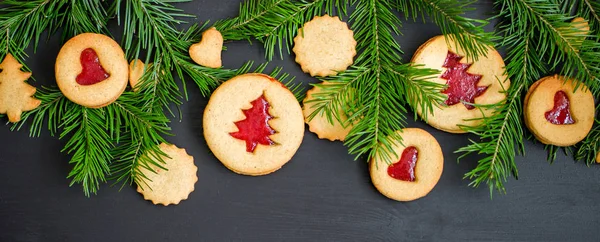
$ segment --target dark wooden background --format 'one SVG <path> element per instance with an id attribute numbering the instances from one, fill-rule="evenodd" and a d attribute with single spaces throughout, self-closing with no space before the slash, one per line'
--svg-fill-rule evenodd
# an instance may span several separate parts
<path id="1" fill-rule="evenodd" d="M 420 122 L 411 122 L 410 126 L 421 127 L 432 133 L 440 142 L 445 155 L 445 169 L 437 187 L 426 197 L 417 201 L 403 203 L 390 200 L 379 194 L 371 184 L 365 160 L 354 161 L 341 143 L 321 140 L 307 130 L 303 143 L 295 157 L 278 172 L 262 177 L 246 177 L 232 173 L 210 154 L 202 136 L 202 115 L 207 99 L 190 87 L 190 100 L 183 105 L 183 120 L 172 122 L 174 136 L 167 139 L 195 157 L 199 180 L 189 199 L 176 206 L 154 206 L 131 188 L 127 187 L 120 192 L 117 187 L 103 186 L 97 195 L 87 199 L 78 186 L 70 187 L 66 177 L 71 167 L 68 163 L 69 156 L 60 152 L 64 142 L 45 133 L 39 138 L 28 138 L 28 132 L 10 132 L 8 126 L 0 126 L 0 241 L 596 241 L 600 240 L 600 166 L 588 167 L 560 154 L 554 164 L 547 164 L 543 145 L 527 142 L 527 156 L 517 158 L 520 175 L 519 181 L 509 180 L 506 195 L 496 194 L 491 201 L 487 188 L 472 189 L 461 176 L 475 166 L 476 156 L 458 162 L 454 151 L 468 143 L 469 135 L 455 135 L 438 131 Z M 193 21 L 215 20 L 236 16 L 240 0 L 197 0 L 179 6 L 199 17 Z M 61 43 L 54 37 L 27 60 L 39 85 L 54 83 L 53 64 Z M 440 32 L 434 24 L 414 23 L 409 19 L 402 28 L 403 36 L 398 38 L 405 52 L 404 59 L 408 61 L 419 45 Z M 223 54 L 225 67 L 237 68 L 247 60 L 264 61 L 262 45 L 243 42 L 226 43 L 228 50 Z M 290 55 L 283 60 L 274 60 L 269 67 L 283 66 L 285 71 L 297 77 L 297 81 L 307 85 L 316 81 L 303 73 Z M 492 10 L 491 1 L 480 1 L 473 16 L 487 17 Z M 119 27 L 113 21 L 111 28 L 118 32 Z"/>

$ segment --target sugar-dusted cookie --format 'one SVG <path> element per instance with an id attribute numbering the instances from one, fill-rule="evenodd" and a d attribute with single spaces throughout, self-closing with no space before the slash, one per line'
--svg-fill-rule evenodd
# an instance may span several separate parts
<path id="1" fill-rule="evenodd" d="M 477 61 L 467 60 L 465 51 L 458 48 L 452 37 L 436 36 L 426 42 L 417 50 L 412 59 L 412 63 L 424 65 L 424 67 L 440 70 L 441 73 L 439 77 L 430 80 L 448 86 L 441 92 L 446 95 L 445 106 L 434 108 L 433 113 L 427 114 L 427 121 L 431 126 L 444 131 L 454 133 L 465 133 L 459 126 L 463 125 L 474 126 L 481 124 L 482 120 L 471 120 L 491 115 L 494 110 L 483 108 L 475 108 L 471 103 L 483 105 L 501 102 L 507 98 L 504 91 L 509 88 L 510 82 L 504 71 L 505 64 L 499 53 L 493 47 L 488 47 L 486 56 L 480 56 Z M 418 114 L 423 117 L 422 109 L 417 109 Z"/>
<path id="2" fill-rule="evenodd" d="M 197 64 L 208 67 L 213 68 L 218 68 L 222 66 L 221 54 L 223 46 L 223 38 L 220 32 L 215 28 L 213 27 L 203 32 L 201 41 L 197 43 L 190 46 L 189 51 L 190 56 Z"/>
<path id="3" fill-rule="evenodd" d="M 395 162 L 389 165 L 382 160 L 376 158 L 371 161 L 369 166 L 371 179 L 378 191 L 387 197 L 399 201 L 411 201 L 426 196 L 435 186 L 439 180 L 443 171 L 444 159 L 441 147 L 435 138 L 430 134 L 424 130 L 416 128 L 407 128 L 400 131 L 403 138 L 403 144 L 395 144 L 393 148 L 398 157 L 392 158 Z"/>
<path id="4" fill-rule="evenodd" d="M 591 93 L 582 82 L 580 88 L 575 91 L 576 81 L 560 76 L 556 75 L 542 78 L 530 87 L 524 103 L 524 108 L 525 124 L 539 141 L 543 143 L 559 146 L 570 146 L 575 144 L 585 138 L 591 129 L 594 121 L 595 113 L 594 99 Z"/>
<path id="5" fill-rule="evenodd" d="M 317 16 L 307 23 L 299 30 L 297 35 L 294 39 L 294 46 L 293 51 L 296 56 L 296 61 L 301 67 L 304 72 L 308 73 L 312 76 L 330 76 L 335 75 L 339 72 L 344 70 L 353 63 L 353 58 L 356 54 L 356 42 L 353 36 L 353 31 L 349 29 L 346 23 L 341 21 L 338 17 L 325 15 L 326 16 Z"/>
<path id="6" fill-rule="evenodd" d="M 67 98 L 77 104 L 91 108 L 97 108 L 106 106 L 115 101 L 120 96 L 127 86 L 128 80 L 128 64 L 123 51 L 117 42 L 105 35 L 92 33 L 85 33 L 76 36 L 67 41 L 61 49 L 57 58 L 55 68 L 56 80 L 59 88 Z"/>
<path id="7" fill-rule="evenodd" d="M 150 167 L 152 171 L 142 168 L 141 171 L 144 176 L 148 178 L 148 186 L 138 186 L 137 191 L 143 195 L 145 200 L 149 200 L 155 204 L 161 204 L 165 206 L 172 204 L 178 205 L 180 201 L 187 199 L 190 193 L 194 191 L 197 180 L 197 168 L 194 163 L 194 158 L 187 154 L 186 150 L 179 148 L 174 145 L 168 145 L 163 143 L 159 145 L 160 150 L 167 155 L 163 158 L 165 164 L 161 164 L 166 170 L 156 166 L 152 165 Z"/>
<path id="8" fill-rule="evenodd" d="M 209 147 L 215 156 L 228 168 L 236 173 L 255 176 L 268 174 L 279 169 L 292 158 L 302 142 L 304 131 L 304 120 L 301 107 L 292 93 L 284 86 L 272 77 L 262 74 L 245 74 L 233 78 L 225 82 L 214 91 L 205 109 L 203 121 L 204 136 Z"/>
<path id="9" fill-rule="evenodd" d="M 345 128 L 340 122 L 333 118 L 333 124 L 329 122 L 327 118 L 324 113 L 318 114 L 314 116 L 310 121 L 309 117 L 315 109 L 314 104 L 309 101 L 313 99 L 313 94 L 319 93 L 321 89 L 315 85 L 313 88 L 306 92 L 306 96 L 303 102 L 303 113 L 305 118 L 305 122 L 309 125 L 309 130 L 317 135 L 321 139 L 327 139 L 333 141 L 337 140 L 344 141 L 346 137 L 352 128 L 352 125 L 348 125 L 347 124 Z M 341 117 L 343 123 L 347 118 L 343 113 Z M 343 110 L 337 110 L 340 112 Z"/>
<path id="10" fill-rule="evenodd" d="M 36 93 L 36 88 L 24 82 L 31 76 L 31 72 L 25 72 L 21 71 L 22 65 L 8 52 L 0 65 L 0 114 L 7 114 L 9 121 L 14 123 L 20 121 L 22 112 L 32 110 L 38 107 L 41 103 L 41 101 L 32 97 Z"/>
<path id="11" fill-rule="evenodd" d="M 129 82 L 134 91 L 137 91 L 138 88 L 136 86 L 139 82 L 140 78 L 143 76 L 146 66 L 144 62 L 138 59 L 131 61 L 129 65 Z"/>

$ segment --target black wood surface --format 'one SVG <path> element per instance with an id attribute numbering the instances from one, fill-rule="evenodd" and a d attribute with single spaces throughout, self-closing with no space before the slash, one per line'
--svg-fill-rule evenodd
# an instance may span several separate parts
<path id="1" fill-rule="evenodd" d="M 600 166 L 587 167 L 561 154 L 553 165 L 547 164 L 542 144 L 527 143 L 527 156 L 517 158 L 520 179 L 507 182 L 507 195 L 495 195 L 492 201 L 486 188 L 472 189 L 461 176 L 475 166 L 476 156 L 456 162 L 458 155 L 452 152 L 468 143 L 469 136 L 444 133 L 419 122 L 411 122 L 410 126 L 425 128 L 439 140 L 445 155 L 445 170 L 437 186 L 427 197 L 413 202 L 402 203 L 390 200 L 379 194 L 371 184 L 365 160 L 354 161 L 341 143 L 321 140 L 307 130 L 302 146 L 292 160 L 279 171 L 264 177 L 247 177 L 232 173 L 210 154 L 202 135 L 202 112 L 208 100 L 190 87 L 190 99 L 182 107 L 184 120 L 172 122 L 174 137 L 168 137 L 169 141 L 185 149 L 195 157 L 199 180 L 189 199 L 176 206 L 154 206 L 131 188 L 127 187 L 120 192 L 117 187 L 103 186 L 97 195 L 87 199 L 78 186 L 70 187 L 66 177 L 71 167 L 68 163 L 69 156 L 60 152 L 64 143 L 44 132 L 41 138 L 29 138 L 27 131 L 11 132 L 8 126 L 0 127 L 0 241 L 596 241 L 600 240 L 599 220 L 600 212 Z M 37 80 L 36 86 L 54 83 L 53 65 L 60 46 L 59 38 L 53 37 L 26 60 Z M 191 21 L 215 20 L 236 16 L 240 0 L 197 0 L 180 6 L 199 17 Z M 405 52 L 404 59 L 408 61 L 419 45 L 440 32 L 434 24 L 414 23 L 409 19 L 402 28 L 403 36 L 398 38 Z M 236 68 L 248 60 L 264 62 L 262 45 L 243 42 L 226 43 L 228 50 L 223 54 L 225 67 Z M 270 67 L 281 66 L 306 86 L 317 80 L 303 74 L 291 55 L 272 62 Z M 474 17 L 488 17 L 493 9 L 490 1 L 479 1 Z M 111 28 L 117 32 L 119 28 L 114 21 Z"/>

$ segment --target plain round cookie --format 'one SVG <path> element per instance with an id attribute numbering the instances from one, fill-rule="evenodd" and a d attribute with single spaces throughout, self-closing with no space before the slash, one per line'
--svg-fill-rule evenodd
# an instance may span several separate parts
<path id="1" fill-rule="evenodd" d="M 575 144 L 585 138 L 593 126 L 595 110 L 594 99 L 592 94 L 584 84 L 580 83 L 581 87 L 574 93 L 575 81 L 570 79 L 566 81 L 565 77 L 555 75 L 541 78 L 534 87 L 529 90 L 524 107 L 525 124 L 538 140 L 545 144 L 549 144 L 559 146 L 570 146 Z M 562 91 L 567 95 L 570 105 L 570 111 L 575 124 L 561 125 L 553 124 L 545 118 L 545 113 L 554 108 L 554 98 L 557 91 Z"/>
<path id="2" fill-rule="evenodd" d="M 69 100 L 80 105 L 91 108 L 98 108 L 106 106 L 115 101 L 124 91 L 128 83 L 128 64 L 123 51 L 117 42 L 105 35 L 92 33 L 84 33 L 74 37 L 65 43 L 58 54 L 55 66 L 56 81 L 61 91 Z M 96 52 L 102 66 L 110 76 L 106 79 L 98 83 L 91 85 L 81 85 L 77 83 L 76 78 L 82 71 L 82 66 L 80 60 L 82 51 L 89 48 L 93 49 Z"/>
<path id="3" fill-rule="evenodd" d="M 296 56 L 296 61 L 301 67 L 304 72 L 308 73 L 312 76 L 329 76 L 336 75 L 338 72 L 346 70 L 348 66 L 352 65 L 354 56 L 356 55 L 356 42 L 353 36 L 353 31 L 349 29 L 346 23 L 341 21 L 338 17 L 325 15 L 315 17 L 310 21 L 304 24 L 294 39 L 294 46 L 293 51 Z"/>
<path id="4" fill-rule="evenodd" d="M 313 97 L 312 95 L 319 92 L 321 89 L 315 85 L 313 88 L 307 91 L 305 99 L 303 101 L 303 112 L 305 119 L 306 124 L 309 126 L 309 130 L 313 133 L 317 134 L 318 138 L 323 139 L 327 139 L 331 141 L 339 140 L 343 142 L 353 126 L 349 124 L 346 128 L 341 123 L 335 119 L 333 120 L 333 124 L 329 122 L 327 118 L 324 113 L 318 114 L 314 116 L 310 121 L 309 116 L 313 113 L 315 109 L 310 101 Z M 345 122 L 347 118 L 344 115 L 340 118 Z M 343 110 L 338 110 L 339 113 Z"/>
<path id="5" fill-rule="evenodd" d="M 447 57 L 448 50 L 463 57 L 460 62 L 463 63 L 473 63 L 467 71 L 472 74 L 482 75 L 482 79 L 478 82 L 478 86 L 489 86 L 485 92 L 480 96 L 474 99 L 475 104 L 485 105 L 498 103 L 506 99 L 504 91 L 509 89 L 510 81 L 505 74 L 505 65 L 503 59 L 497 51 L 493 47 L 488 47 L 486 56 L 480 56 L 478 60 L 474 62 L 467 60 L 466 53 L 461 49 L 457 47 L 451 36 L 444 37 L 444 35 L 439 35 L 432 38 L 419 47 L 411 61 L 415 64 L 423 65 L 422 68 L 428 68 L 440 70 L 440 77 L 447 69 L 442 67 Z M 459 127 L 459 125 L 470 126 L 476 126 L 482 123 L 482 120 L 470 120 L 489 116 L 493 113 L 493 109 L 480 108 L 468 109 L 463 104 L 459 103 L 457 105 L 434 107 L 433 112 L 426 115 L 428 124 L 440 130 L 452 133 L 465 133 L 465 131 Z M 447 80 L 437 77 L 428 80 L 433 82 L 446 85 Z M 417 113 L 423 118 L 422 109 L 416 109 Z"/>
<path id="6" fill-rule="evenodd" d="M 393 160 L 399 160 L 399 156 L 403 153 L 405 147 L 409 147 L 413 146 L 417 149 L 418 153 L 415 169 L 415 181 L 411 182 L 396 179 L 391 177 L 387 172 L 389 165 L 382 160 L 376 158 L 371 161 L 369 167 L 372 182 L 379 192 L 391 199 L 399 201 L 410 201 L 418 199 L 425 196 L 433 189 L 440 179 L 443 170 L 444 158 L 441 147 L 435 138 L 425 130 L 414 128 L 406 128 L 399 132 L 402 136 L 404 146 L 400 144 L 394 144 L 393 149 L 397 155 Z"/>
<path id="7" fill-rule="evenodd" d="M 149 200 L 155 204 L 161 204 L 165 206 L 172 204 L 179 204 L 180 201 L 187 199 L 190 193 L 194 191 L 196 183 L 198 179 L 197 174 L 197 168 L 194 164 L 194 158 L 187 154 L 186 150 L 179 148 L 174 145 L 168 145 L 162 142 L 159 146 L 160 150 L 167 156 L 163 158 L 165 163 L 161 165 L 167 170 L 164 170 L 157 166 L 150 164 L 152 171 L 142 168 L 141 173 L 148 178 L 148 187 L 137 186 L 137 191 L 143 195 L 145 200 Z M 157 159 L 151 158 L 155 161 Z"/>
<path id="8" fill-rule="evenodd" d="M 203 122 L 204 136 L 211 151 L 227 168 L 239 174 L 256 176 L 268 174 L 279 169 L 291 159 L 301 144 L 304 133 L 304 120 L 301 107 L 292 93 L 278 81 L 271 77 L 263 74 L 245 74 L 233 78 L 225 82 L 214 91 L 209 100 L 204 112 Z M 269 136 L 276 144 L 267 146 L 258 144 L 253 152 L 247 152 L 245 141 L 232 137 L 230 133 L 239 131 L 234 122 L 246 119 L 242 111 L 252 107 L 251 102 L 261 96 L 262 94 L 270 105 L 268 112 L 274 118 L 269 121 L 269 125 L 277 132 Z"/>

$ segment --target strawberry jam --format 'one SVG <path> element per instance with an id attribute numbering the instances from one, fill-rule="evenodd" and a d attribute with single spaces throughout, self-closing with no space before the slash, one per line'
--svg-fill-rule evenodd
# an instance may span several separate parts
<path id="1" fill-rule="evenodd" d="M 246 151 L 252 153 L 258 144 L 265 145 L 272 145 L 276 143 L 268 137 L 276 133 L 276 131 L 270 127 L 268 121 L 274 118 L 274 117 L 270 115 L 268 111 L 270 106 L 263 94 L 255 100 L 251 102 L 252 108 L 242 111 L 247 119 L 235 122 L 235 124 L 238 128 L 239 131 L 230 133 L 231 136 L 237 139 L 244 140 L 246 143 Z"/>
<path id="2" fill-rule="evenodd" d="M 92 85 L 98 83 L 107 79 L 110 75 L 105 71 L 100 63 L 98 56 L 95 51 L 91 48 L 86 48 L 88 49 L 83 50 L 80 56 L 80 60 L 82 67 L 82 71 L 76 78 L 76 82 L 81 85 Z"/>
<path id="3" fill-rule="evenodd" d="M 447 57 L 443 65 L 448 70 L 439 77 L 447 80 L 447 88 L 441 92 L 447 94 L 449 98 L 444 102 L 448 105 L 453 105 L 462 102 L 464 102 L 465 107 L 470 110 L 475 107 L 469 103 L 474 103 L 474 99 L 482 94 L 487 90 L 488 86 L 476 86 L 482 77 L 483 76 L 468 73 L 467 71 L 472 64 L 468 64 L 460 63 L 460 61 L 463 57 L 456 54 L 450 51 L 448 51 Z"/>
<path id="4" fill-rule="evenodd" d="M 570 113 L 570 102 L 566 93 L 562 91 L 555 92 L 554 101 L 554 108 L 549 111 L 545 112 L 545 118 L 553 124 L 562 125 L 575 123 Z"/>
<path id="5" fill-rule="evenodd" d="M 390 177 L 400 180 L 407 181 L 415 181 L 415 168 L 418 157 L 418 150 L 413 146 L 405 148 L 403 152 L 399 161 L 393 164 L 389 165 L 387 172 Z"/>

